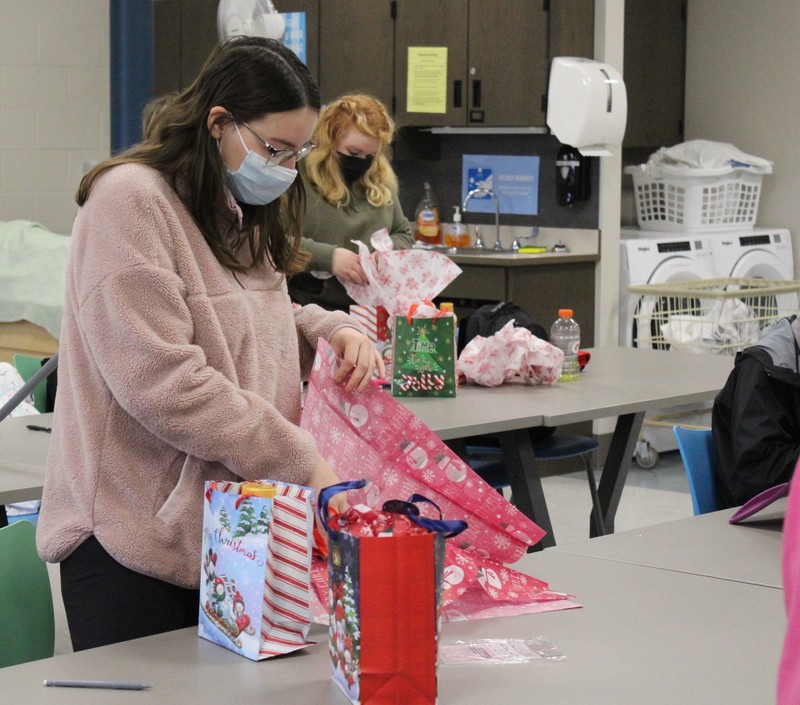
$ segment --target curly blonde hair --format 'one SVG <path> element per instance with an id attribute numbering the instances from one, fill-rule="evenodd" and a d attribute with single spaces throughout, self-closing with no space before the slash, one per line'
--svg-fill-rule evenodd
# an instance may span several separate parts
<path id="1" fill-rule="evenodd" d="M 361 94 L 343 96 L 323 107 L 318 120 L 313 139 L 318 145 L 303 162 L 309 182 L 315 187 L 323 199 L 337 207 L 348 206 L 350 199 L 350 193 L 339 169 L 337 146 L 338 139 L 352 127 L 365 134 L 378 139 L 380 146 L 368 170 L 359 180 L 365 189 L 368 202 L 375 207 L 379 207 L 392 204 L 392 192 L 397 190 L 398 182 L 386 153 L 394 135 L 395 126 L 384 105 L 372 96 Z"/>

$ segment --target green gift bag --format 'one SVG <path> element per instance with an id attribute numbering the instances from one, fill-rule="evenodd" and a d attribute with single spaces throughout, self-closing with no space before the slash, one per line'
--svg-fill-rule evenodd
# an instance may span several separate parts
<path id="1" fill-rule="evenodd" d="M 456 397 L 456 374 L 455 319 L 453 315 L 444 314 L 433 318 L 411 318 L 407 316 L 394 316 L 392 395 L 396 397 Z"/>

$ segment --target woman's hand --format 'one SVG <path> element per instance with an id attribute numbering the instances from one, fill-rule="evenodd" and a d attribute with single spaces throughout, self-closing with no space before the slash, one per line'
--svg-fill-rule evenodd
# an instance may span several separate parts
<path id="1" fill-rule="evenodd" d="M 334 381 L 338 384 L 347 379 L 346 387 L 348 391 L 355 389 L 359 391 L 365 389 L 375 375 L 382 380 L 386 374 L 383 361 L 374 344 L 368 337 L 354 328 L 344 327 L 336 331 L 329 341 L 332 347 L 342 361 L 334 377 Z"/>
<path id="2" fill-rule="evenodd" d="M 308 486 L 314 490 L 316 499 L 319 497 L 319 492 L 326 487 L 337 484 L 341 481 L 325 459 L 321 456 L 317 454 L 317 461 L 308 482 Z M 334 508 L 338 513 L 347 510 L 346 493 L 342 492 L 333 496 L 329 502 L 329 506 Z"/>
<path id="3" fill-rule="evenodd" d="M 342 281 L 350 282 L 363 285 L 367 284 L 368 280 L 361 266 L 358 254 L 350 250 L 343 248 L 335 248 L 332 261 L 332 273 Z"/>

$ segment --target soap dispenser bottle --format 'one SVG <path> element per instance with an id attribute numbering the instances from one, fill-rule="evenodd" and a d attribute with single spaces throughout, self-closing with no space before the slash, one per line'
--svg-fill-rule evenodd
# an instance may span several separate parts
<path id="1" fill-rule="evenodd" d="M 453 222 L 448 231 L 444 235 L 444 245 L 448 247 L 465 248 L 469 247 L 471 243 L 470 238 L 465 226 L 462 222 L 462 217 L 459 206 L 454 206 Z"/>
<path id="2" fill-rule="evenodd" d="M 417 206 L 415 214 L 416 225 L 415 226 L 415 240 L 430 244 L 441 244 L 440 219 L 438 203 L 429 182 L 424 182 L 424 194 Z"/>

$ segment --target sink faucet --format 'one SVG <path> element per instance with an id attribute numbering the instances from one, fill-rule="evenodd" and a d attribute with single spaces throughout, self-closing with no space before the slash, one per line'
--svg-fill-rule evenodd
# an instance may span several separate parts
<path id="1" fill-rule="evenodd" d="M 539 233 L 539 227 L 534 225 L 530 234 L 526 236 L 520 236 L 519 238 L 515 238 L 512 243 L 512 251 L 517 253 L 522 245 L 521 241 L 526 240 L 532 240 L 538 237 Z"/>
<path id="2" fill-rule="evenodd" d="M 469 191 L 465 197 L 462 206 L 462 210 L 465 214 L 467 211 L 467 203 L 474 197 L 480 195 L 488 195 L 494 200 L 495 210 L 495 216 L 496 238 L 493 247 L 494 251 L 501 251 L 503 248 L 500 240 L 499 219 L 499 201 L 495 193 L 489 189 L 481 188 L 476 188 Z"/>

